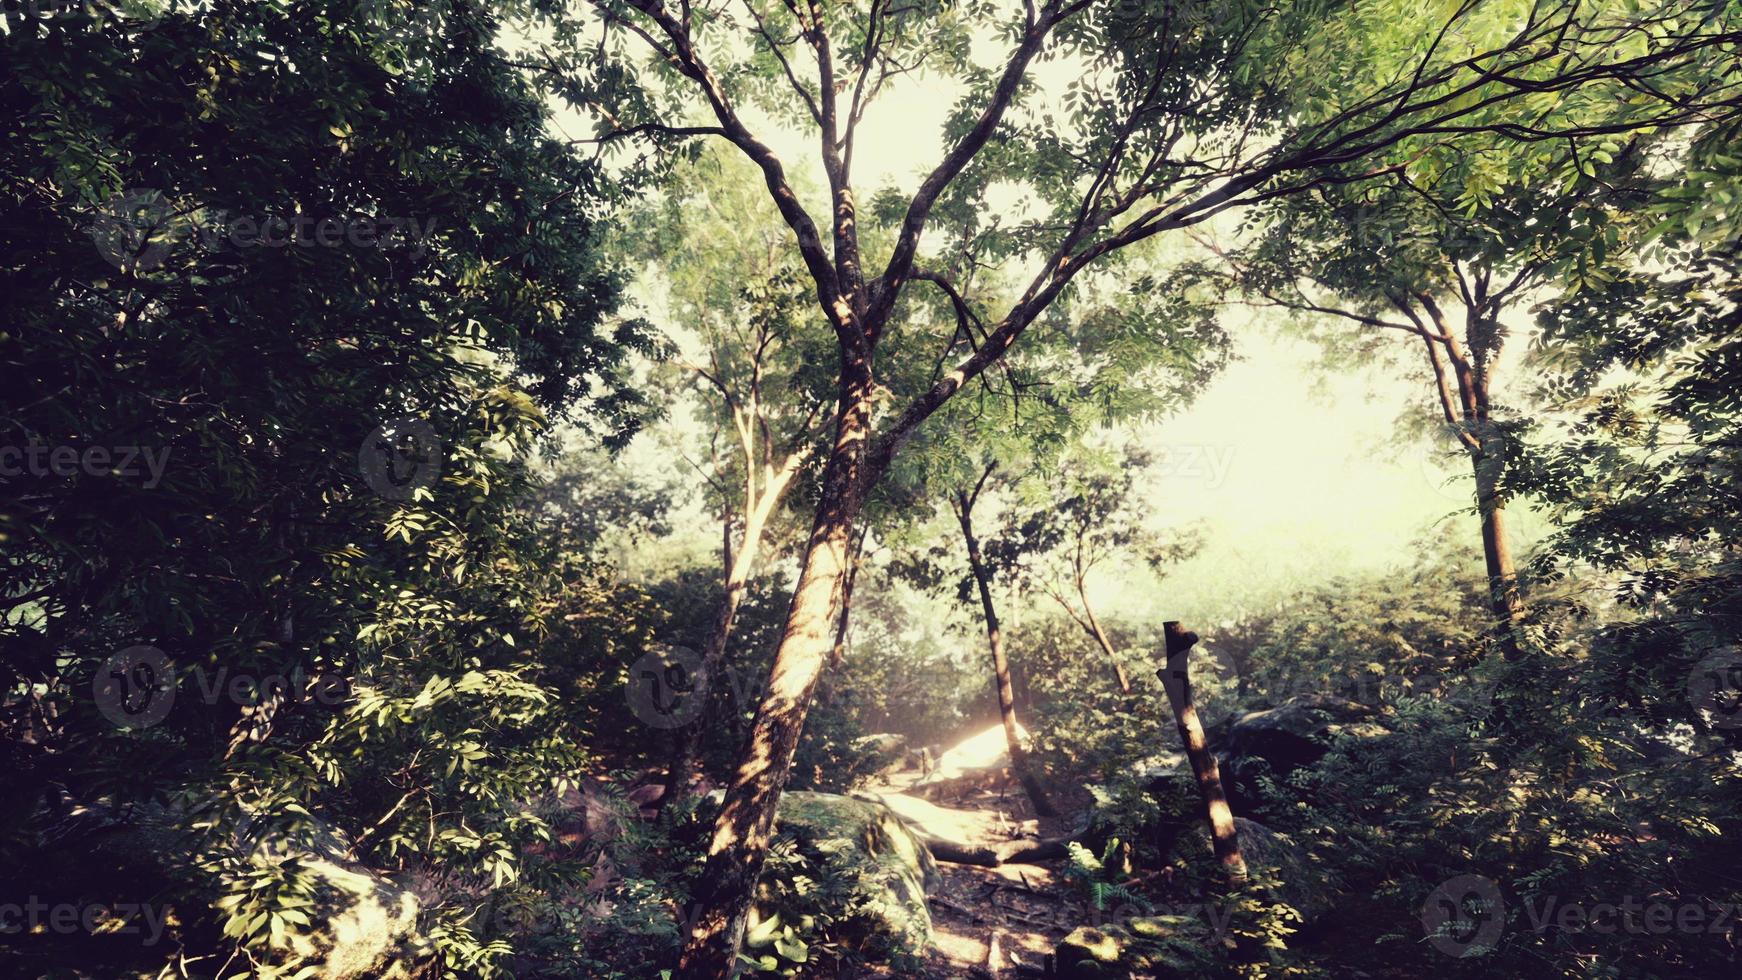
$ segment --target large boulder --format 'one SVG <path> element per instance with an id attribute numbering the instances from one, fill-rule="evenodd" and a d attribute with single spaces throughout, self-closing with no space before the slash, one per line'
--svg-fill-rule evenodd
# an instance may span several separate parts
<path id="1" fill-rule="evenodd" d="M 420 901 L 406 886 L 350 859 L 348 844 L 334 828 L 304 815 L 289 825 L 267 827 L 264 821 L 245 820 L 229 840 L 232 860 L 244 873 L 274 869 L 300 879 L 309 904 L 301 909 L 309 923 L 287 929 L 278 965 L 285 976 L 305 975 L 340 980 L 408 980 L 426 973 L 434 958 L 433 947 L 419 929 Z M 182 879 L 199 838 L 203 817 L 166 805 L 149 803 L 118 812 L 100 808 L 80 808 L 69 815 L 61 831 L 73 830 L 81 853 L 92 867 L 127 868 L 125 880 Z M 205 912 L 179 909 L 172 917 L 182 923 Z M 208 841 L 202 853 L 214 854 Z"/>
<path id="2" fill-rule="evenodd" d="M 1153 978 L 1201 977 L 1213 968 L 1210 930 L 1201 920 L 1187 916 L 1167 915 L 1135 918 L 1102 926 L 1080 926 L 1059 942 L 1054 955 L 1055 975 L 1062 980 L 1105 980 L 1110 977 L 1126 980 L 1136 974 Z"/>
<path id="3" fill-rule="evenodd" d="M 1229 726 L 1220 756 L 1231 803 L 1238 809 L 1255 809 L 1259 803 L 1258 784 L 1262 775 L 1279 780 L 1301 768 L 1315 764 L 1324 756 L 1332 740 L 1342 737 L 1379 738 L 1390 733 L 1370 720 L 1377 714 L 1373 708 L 1329 694 L 1312 694 L 1293 697 L 1274 707 L 1242 715 Z"/>
<path id="4" fill-rule="evenodd" d="M 777 813 L 776 833 L 793 841 L 799 852 L 827 877 L 830 888 L 845 888 L 846 900 L 836 913 L 838 926 L 850 933 L 845 938 L 859 946 L 914 955 L 922 954 L 932 942 L 932 926 L 926 895 L 940 886 L 942 879 L 930 852 L 891 808 L 880 802 L 827 793 L 787 792 L 782 796 Z M 758 916 L 764 919 L 780 910 L 766 907 Z"/>
<path id="5" fill-rule="evenodd" d="M 1258 757 L 1269 761 L 1276 770 L 1283 771 L 1313 764 L 1325 753 L 1327 741 L 1348 726 L 1372 717 L 1375 709 L 1326 693 L 1293 697 L 1270 709 L 1244 714 L 1232 724 L 1227 735 L 1226 750 L 1229 757 Z"/>

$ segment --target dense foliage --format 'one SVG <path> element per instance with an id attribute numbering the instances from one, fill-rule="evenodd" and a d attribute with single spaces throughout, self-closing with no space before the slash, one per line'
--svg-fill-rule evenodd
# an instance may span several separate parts
<path id="1" fill-rule="evenodd" d="M 960 947 L 927 917 L 1039 935 L 1063 972 L 1111 948 L 1118 975 L 1703 977 L 1735 974 L 1742 771 L 1742 171 L 1736 3 L 1140 3 L 735 5 L 362 0 L 9 4 L 0 37 L 0 761 L 0 974 L 88 977 L 553 977 L 958 975 Z M 1226 555 L 1159 490 L 1155 424 L 1190 420 L 1254 336 L 1275 327 L 1318 344 L 1332 373 L 1406 346 L 1416 398 L 1397 413 L 1402 437 L 1452 448 L 1476 492 L 1383 567 L 1232 596 L 1191 655 L 1201 754 L 1161 679 L 1177 581 L 1215 553 L 1248 569 L 1270 554 Z M 945 160 L 909 183 L 853 189 L 853 131 L 885 88 L 939 101 Z M 820 169 L 785 168 L 752 128 L 817 130 Z M 927 808 L 1009 832 L 997 849 L 919 833 Z M 930 854 L 968 868 L 1020 855 L 1048 866 L 1046 878 L 942 876 Z M 939 762 L 957 743 L 1002 741 L 1004 755 L 966 775 Z M 1276 513 L 1313 509 L 1280 474 Z M 1012 918 L 999 889 L 1052 903 Z M 1529 542 L 1506 520 L 1528 515 L 1550 529 Z M 1216 829 L 1212 782 L 1236 819 Z M 1231 835 L 1247 872 L 1216 860 Z M 698 783 L 672 791 L 688 751 Z"/>

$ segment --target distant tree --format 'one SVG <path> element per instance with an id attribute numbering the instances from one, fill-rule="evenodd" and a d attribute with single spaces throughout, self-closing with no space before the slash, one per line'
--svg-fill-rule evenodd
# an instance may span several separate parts
<path id="1" fill-rule="evenodd" d="M 1379 333 L 1419 342 L 1444 429 L 1470 466 L 1498 645 L 1509 660 L 1523 652 L 1523 602 L 1505 514 L 1513 492 L 1507 466 L 1520 455 L 1519 439 L 1532 420 L 1520 407 L 1503 404 L 1494 385 L 1510 330 L 1506 318 L 1565 280 L 1576 286 L 1602 282 L 1608 258 L 1621 252 L 1641 202 L 1635 181 L 1652 145 L 1647 139 L 1615 136 L 1564 152 L 1548 148 L 1532 155 L 1532 171 L 1517 181 L 1483 167 L 1418 181 L 1399 176 L 1387 181 L 1328 187 L 1317 192 L 1279 200 L 1259 210 L 1262 234 L 1248 246 L 1226 250 L 1202 235 L 1197 240 L 1216 256 L 1215 270 L 1254 303 L 1323 319 L 1377 341 Z M 1623 122 L 1633 106 L 1619 105 L 1616 119 Z"/>
<path id="2" fill-rule="evenodd" d="M 1049 596 L 1090 639 L 1108 660 L 1122 694 L 1131 693 L 1129 675 L 1091 600 L 1090 575 L 1118 560 L 1141 562 L 1155 572 L 1189 557 L 1199 546 L 1193 535 L 1161 533 L 1148 526 L 1152 513 L 1139 481 L 1150 472 L 1154 457 L 1147 451 L 1135 446 L 1109 454 L 1083 449 L 1064 458 L 1028 496 L 1036 502 L 1008 514 L 989 553 L 995 566 L 1008 569 L 1024 588 Z"/>

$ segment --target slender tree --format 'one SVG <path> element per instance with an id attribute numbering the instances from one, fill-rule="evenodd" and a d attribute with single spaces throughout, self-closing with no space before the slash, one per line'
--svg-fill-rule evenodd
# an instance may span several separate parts
<path id="1" fill-rule="evenodd" d="M 1047 796 L 1036 774 L 1020 737 L 1016 714 L 1014 693 L 1000 622 L 991 591 L 991 570 L 983 558 L 973 523 L 973 509 L 998 465 L 991 462 L 971 489 L 957 488 L 950 506 L 960 528 L 972 579 L 978 593 L 993 669 L 994 688 L 1009 753 L 1011 769 L 1037 813 L 1045 817 L 1057 816 L 1057 811 Z"/>
<path id="2" fill-rule="evenodd" d="M 1463 454 L 1474 478 L 1474 499 L 1498 645 L 1509 660 L 1523 653 L 1523 601 L 1507 524 L 1507 506 L 1512 496 L 1507 463 L 1519 455 L 1518 438 L 1530 419 L 1497 397 L 1501 355 L 1512 331 L 1507 316 L 1546 287 L 1600 275 L 1608 254 L 1616 252 L 1640 202 L 1635 178 L 1646 155 L 1641 141 L 1610 139 L 1544 159 L 1541 171 L 1522 183 L 1500 186 L 1491 174 L 1476 174 L 1460 185 L 1445 177 L 1433 184 L 1397 177 L 1356 188 L 1342 186 L 1276 202 L 1264 209 L 1266 231 L 1254 245 L 1228 250 L 1203 235 L 1193 236 L 1218 259 L 1222 273 L 1255 302 L 1348 325 L 1364 334 L 1401 336 L 1417 342 L 1445 432 Z"/>

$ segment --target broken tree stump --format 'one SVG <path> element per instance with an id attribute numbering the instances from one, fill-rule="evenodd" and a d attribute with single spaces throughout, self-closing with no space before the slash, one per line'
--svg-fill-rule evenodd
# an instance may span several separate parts
<path id="1" fill-rule="evenodd" d="M 1183 630 L 1179 621 L 1166 621 L 1164 625 L 1166 666 L 1156 672 L 1166 692 L 1188 760 L 1193 770 L 1210 825 L 1214 854 L 1232 883 L 1245 881 L 1246 867 L 1240 849 L 1234 820 L 1221 782 L 1217 760 L 1209 749 L 1205 732 L 1194 703 L 1189 673 L 1189 653 L 1198 640 L 1197 634 Z"/>

